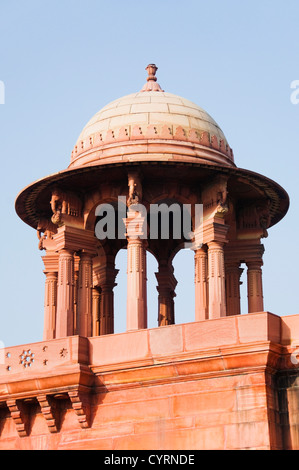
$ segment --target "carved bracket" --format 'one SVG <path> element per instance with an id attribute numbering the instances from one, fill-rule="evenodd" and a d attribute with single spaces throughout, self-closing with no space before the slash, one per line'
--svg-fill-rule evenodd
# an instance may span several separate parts
<path id="1" fill-rule="evenodd" d="M 52 240 L 54 234 L 57 233 L 57 226 L 54 225 L 52 221 L 51 221 L 44 218 L 39 220 L 37 228 L 37 234 L 39 241 L 38 246 L 39 250 L 42 250 L 46 248 L 44 242 L 51 240 Z"/>
<path id="2" fill-rule="evenodd" d="M 239 208 L 237 222 L 239 231 L 246 232 L 256 232 L 257 235 L 262 238 L 266 238 L 268 235 L 267 230 L 269 227 L 271 222 L 270 209 L 271 204 L 269 200 L 265 201 L 262 201 L 258 203 Z"/>
<path id="3" fill-rule="evenodd" d="M 58 430 L 56 414 L 56 408 L 54 400 L 50 397 L 46 395 L 39 395 L 41 396 L 37 396 L 37 399 L 41 408 L 42 413 L 45 419 L 48 426 L 49 431 L 52 433 L 56 433 Z"/>
<path id="4" fill-rule="evenodd" d="M 214 182 L 205 186 L 202 191 L 202 196 L 204 208 L 204 217 L 206 218 L 216 216 L 223 217 L 227 214 L 229 209 L 228 204 L 228 197 L 227 178 L 223 176 L 216 178 Z"/>
<path id="5" fill-rule="evenodd" d="M 80 426 L 83 429 L 90 427 L 89 419 L 90 417 L 90 406 L 86 398 L 85 394 L 77 390 L 73 391 L 67 392 L 71 401 L 73 410 L 76 412 Z"/>
<path id="6" fill-rule="evenodd" d="M 15 423 L 17 431 L 20 437 L 24 437 L 28 436 L 28 418 L 26 414 L 25 412 L 24 414 L 24 406 L 22 402 L 18 400 L 12 399 L 6 402 L 7 405 L 9 409 L 11 416 Z"/>
<path id="7" fill-rule="evenodd" d="M 129 192 L 127 202 L 128 206 L 129 206 L 141 203 L 142 199 L 142 188 L 140 174 L 137 172 L 130 172 L 128 176 L 128 182 Z"/>
<path id="8" fill-rule="evenodd" d="M 58 226 L 64 225 L 65 221 L 70 220 L 73 218 L 78 218 L 82 217 L 82 202 L 76 194 L 70 192 L 66 192 L 56 188 L 52 191 L 52 195 L 50 203 L 53 214 L 51 219 L 52 223 Z"/>

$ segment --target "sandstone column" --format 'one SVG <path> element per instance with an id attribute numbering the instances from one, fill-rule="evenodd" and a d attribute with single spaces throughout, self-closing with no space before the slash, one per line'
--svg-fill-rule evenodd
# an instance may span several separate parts
<path id="1" fill-rule="evenodd" d="M 74 335 L 74 254 L 73 250 L 63 249 L 59 251 L 59 266 L 58 277 L 57 300 L 56 329 L 56 338 Z"/>
<path id="2" fill-rule="evenodd" d="M 142 192 L 141 177 L 139 172 L 133 171 L 128 174 L 128 182 L 129 192 L 127 200 L 128 210 L 127 217 L 124 221 L 126 227 L 127 247 L 127 331 L 132 330 L 147 328 L 147 291 L 146 264 L 147 224 L 146 220 L 147 216 L 145 207 L 142 204 Z"/>
<path id="3" fill-rule="evenodd" d="M 132 330 L 147 328 L 147 300 L 146 281 L 147 283 L 146 274 L 146 254 L 145 241 L 139 238 L 134 238 L 128 237 L 127 252 L 127 266 L 128 264 L 127 273 L 127 331 Z"/>
<path id="4" fill-rule="evenodd" d="M 243 271 L 240 267 L 240 263 L 230 263 L 226 265 L 225 270 L 226 284 L 226 300 L 227 316 L 235 315 L 239 315 L 241 313 L 240 298 L 240 278 Z"/>
<path id="5" fill-rule="evenodd" d="M 209 291 L 209 318 L 218 318 L 226 316 L 225 280 L 224 255 L 223 247 L 225 243 L 214 241 L 208 243 L 208 269 Z"/>
<path id="6" fill-rule="evenodd" d="M 248 313 L 259 312 L 264 311 L 263 297 L 262 276 L 262 271 L 261 267 L 263 263 L 261 259 L 260 261 L 249 261 L 245 264 L 247 264 L 247 280 L 248 302 Z"/>
<path id="7" fill-rule="evenodd" d="M 92 256 L 85 252 L 81 252 L 80 255 L 79 268 L 78 291 L 77 318 L 77 331 L 79 335 L 89 337 L 92 335 Z"/>
<path id="8" fill-rule="evenodd" d="M 44 329 L 43 340 L 49 340 L 55 338 L 56 321 L 57 293 L 57 272 L 46 272 L 45 291 L 44 314 Z"/>
<path id="9" fill-rule="evenodd" d="M 101 297 L 100 290 L 97 286 L 92 289 L 92 316 L 93 320 L 92 331 L 92 336 L 99 336 L 100 334 L 100 309 Z"/>
<path id="10" fill-rule="evenodd" d="M 78 291 L 78 287 L 79 273 L 78 268 L 77 270 L 75 265 L 74 276 L 74 334 L 78 334 Z"/>
<path id="11" fill-rule="evenodd" d="M 159 271 L 156 276 L 158 283 L 157 289 L 159 294 L 158 297 L 158 325 L 163 326 L 173 324 L 175 323 L 174 314 L 174 305 L 175 289 L 177 282 L 174 276 L 173 272 L 173 268 L 169 266 L 165 263 L 159 263 Z"/>
<path id="12" fill-rule="evenodd" d="M 114 330 L 114 294 L 113 290 L 115 283 L 106 283 L 101 286 L 100 314 L 99 329 L 99 335 L 113 334 Z"/>
<path id="13" fill-rule="evenodd" d="M 195 320 L 200 321 L 208 319 L 208 257 L 207 250 L 203 247 L 196 250 L 194 258 L 195 262 Z"/>
<path id="14" fill-rule="evenodd" d="M 94 274 L 96 281 L 93 291 L 93 335 L 99 335 L 114 334 L 114 287 L 117 285 L 115 281 L 118 271 L 115 267 L 115 257 L 108 256 L 106 260 L 99 265 L 94 267 Z"/>

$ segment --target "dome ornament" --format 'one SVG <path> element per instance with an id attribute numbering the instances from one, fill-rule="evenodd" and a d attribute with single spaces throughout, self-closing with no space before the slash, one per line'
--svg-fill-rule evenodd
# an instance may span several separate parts
<path id="1" fill-rule="evenodd" d="M 154 64 L 150 64 L 146 67 L 145 71 L 146 69 L 148 73 L 147 81 L 141 91 L 143 92 L 148 91 L 152 91 L 163 92 L 164 90 L 163 91 L 158 83 L 157 84 L 156 72 L 159 68 Z"/>

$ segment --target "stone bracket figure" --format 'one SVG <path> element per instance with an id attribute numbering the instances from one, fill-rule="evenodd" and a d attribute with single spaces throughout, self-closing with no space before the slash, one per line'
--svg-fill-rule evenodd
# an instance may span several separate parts
<path id="1" fill-rule="evenodd" d="M 38 246 L 39 250 L 41 250 L 45 249 L 44 242 L 46 240 L 50 240 L 57 231 L 57 227 L 52 221 L 45 218 L 46 219 L 40 219 L 37 226 L 37 234 L 39 241 Z"/>
<path id="2" fill-rule="evenodd" d="M 255 205 L 250 205 L 240 208 L 238 214 L 238 225 L 240 230 L 251 231 L 256 231 L 261 238 L 267 238 L 268 234 L 267 230 L 270 226 L 271 218 L 270 210 L 271 202 L 270 200 L 265 200 L 260 202 Z"/>
<path id="3" fill-rule="evenodd" d="M 133 205 L 138 204 L 141 202 L 142 198 L 142 188 L 139 174 L 137 173 L 130 173 L 128 177 L 128 181 L 129 193 L 127 201 L 127 205 L 129 206 Z"/>
<path id="4" fill-rule="evenodd" d="M 223 177 L 219 177 L 214 183 L 207 186 L 203 189 L 202 195 L 205 213 L 205 215 L 210 217 L 215 215 L 222 217 L 229 212 L 228 199 L 227 178 Z"/>
<path id="5" fill-rule="evenodd" d="M 59 226 L 63 225 L 65 221 L 70 217 L 81 217 L 82 209 L 82 202 L 79 197 L 74 194 L 70 192 L 60 191 L 62 190 L 56 188 L 52 191 L 52 195 L 50 203 L 53 214 L 51 220 L 55 225 Z"/>

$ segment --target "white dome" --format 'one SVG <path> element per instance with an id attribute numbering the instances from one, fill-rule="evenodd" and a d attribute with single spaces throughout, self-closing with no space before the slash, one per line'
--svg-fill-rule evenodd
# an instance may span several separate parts
<path id="1" fill-rule="evenodd" d="M 146 160 L 157 161 L 170 160 L 209 163 L 234 166 L 233 154 L 221 129 L 211 116 L 204 110 L 194 103 L 184 98 L 170 93 L 164 92 L 156 82 L 155 76 L 149 74 L 152 66 L 148 66 L 149 75 L 147 83 L 140 92 L 127 95 L 111 102 L 104 107 L 92 117 L 83 129 L 72 152 L 71 161 L 69 168 L 81 166 L 112 163 L 119 163 L 128 161 L 141 162 Z"/>
<path id="2" fill-rule="evenodd" d="M 132 132 L 133 126 L 139 126 L 142 128 L 152 125 L 160 128 L 167 125 L 174 136 L 176 128 L 180 126 L 185 130 L 193 129 L 203 132 L 208 131 L 212 137 L 213 134 L 220 140 L 226 140 L 222 131 L 218 125 L 210 115 L 197 105 L 188 100 L 173 94 L 164 92 L 149 91 L 136 93 L 125 96 L 112 102 L 107 105 L 94 115 L 86 125 L 79 136 L 77 144 L 88 137 L 99 132 L 103 134 L 103 140 L 108 130 L 116 131 L 124 127 Z"/>

